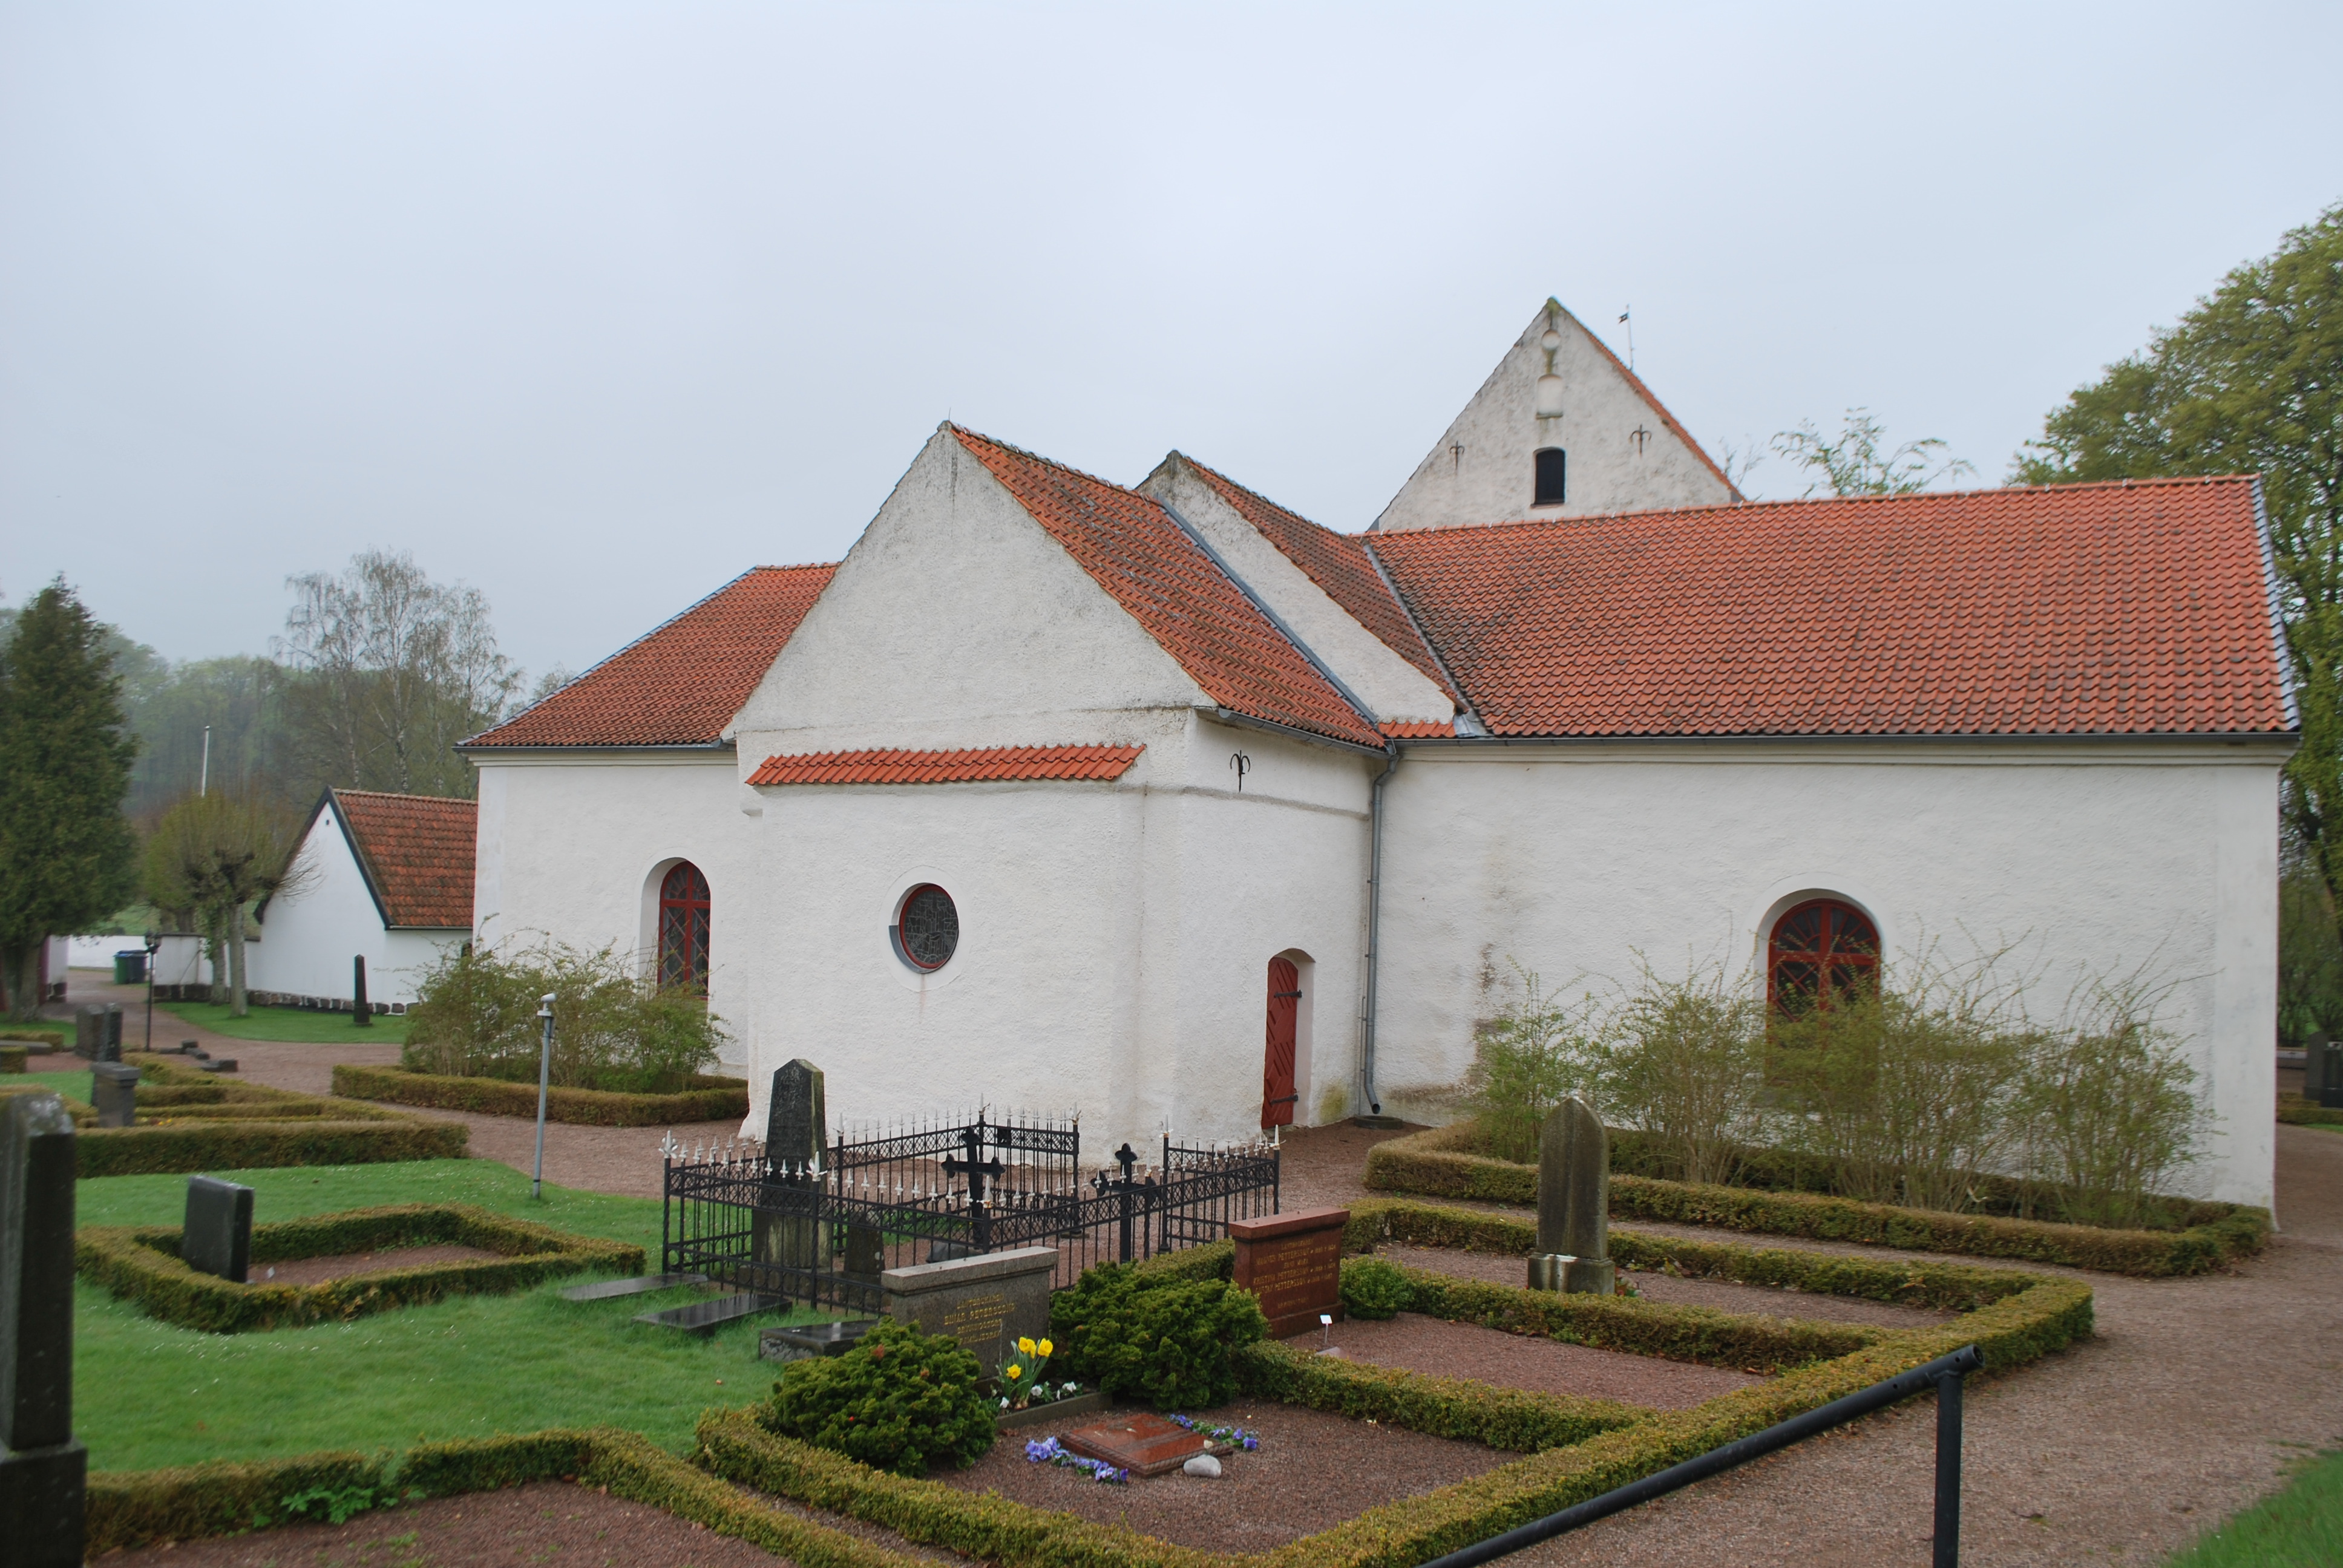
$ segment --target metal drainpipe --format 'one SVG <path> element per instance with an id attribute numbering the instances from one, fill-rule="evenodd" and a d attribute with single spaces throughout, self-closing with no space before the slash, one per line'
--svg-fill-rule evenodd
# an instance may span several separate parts
<path id="1" fill-rule="evenodd" d="M 1401 762 L 1403 752 L 1394 739 L 1385 769 L 1373 782 L 1371 792 L 1371 849 L 1365 994 L 1363 1026 L 1363 1071 L 1365 1093 L 1373 1114 L 1382 1115 L 1375 1078 L 1376 1030 L 1380 944 L 1379 934 L 1385 784 Z"/>

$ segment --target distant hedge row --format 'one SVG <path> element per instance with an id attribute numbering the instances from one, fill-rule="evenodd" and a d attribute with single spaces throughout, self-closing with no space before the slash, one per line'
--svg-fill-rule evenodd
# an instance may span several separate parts
<path id="1" fill-rule="evenodd" d="M 746 1080 L 694 1075 L 691 1089 L 675 1093 L 632 1093 L 567 1088 L 551 1088 L 547 1093 L 547 1114 L 549 1121 L 577 1124 L 618 1127 L 674 1125 L 746 1117 L 749 1109 Z M 333 1092 L 338 1096 L 486 1114 L 534 1117 L 538 1107 L 537 1085 L 496 1079 L 420 1073 L 392 1067 L 342 1064 L 333 1068 Z"/>

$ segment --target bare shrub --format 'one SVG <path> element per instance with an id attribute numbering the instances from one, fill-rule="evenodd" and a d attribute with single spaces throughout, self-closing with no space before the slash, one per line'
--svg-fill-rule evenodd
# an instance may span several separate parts
<path id="1" fill-rule="evenodd" d="M 1639 986 L 1609 1013 L 1601 1034 L 1599 1077 L 1603 1103 L 1614 1116 L 1654 1135 L 1675 1179 L 1702 1183 L 1728 1183 L 1738 1172 L 1743 1147 L 1756 1138 L 1764 1077 L 1764 1004 L 1744 986 L 1729 981 L 1721 965 L 1694 969 L 1682 980 L 1663 980 L 1646 964 Z"/>
<path id="2" fill-rule="evenodd" d="M 1493 1158 L 1527 1161 L 1536 1159 L 1539 1129 L 1549 1111 L 1570 1093 L 1593 1087 L 1594 1050 L 1592 1000 L 1583 996 L 1576 1004 L 1544 988 L 1536 973 L 1513 963 L 1523 994 L 1478 1030 L 1475 1061 L 1463 1081 L 1463 1098 L 1477 1116 Z"/>
<path id="3" fill-rule="evenodd" d="M 2151 1217 L 2156 1195 L 2167 1191 L 2182 1171 L 2198 1158 L 2207 1119 L 2196 1092 L 2197 1073 L 2181 1053 L 2179 1041 L 2155 1020 L 2155 995 L 2140 985 L 2097 984 L 2087 990 L 2080 1022 L 2044 1034 L 2031 1053 L 2016 1113 L 2023 1124 L 2026 1169 L 2059 1217 L 2077 1223 L 2133 1225 Z"/>
<path id="4" fill-rule="evenodd" d="M 588 951 L 549 941 L 508 955 L 469 945 L 447 952 L 419 983 L 401 1064 L 411 1070 L 527 1081 L 538 1074 L 540 1039 L 539 998 L 551 992 L 556 1025 L 549 1081 L 558 1086 L 647 1092 L 677 1091 L 717 1061 L 727 1031 L 696 990 L 658 987 L 611 946 Z"/>

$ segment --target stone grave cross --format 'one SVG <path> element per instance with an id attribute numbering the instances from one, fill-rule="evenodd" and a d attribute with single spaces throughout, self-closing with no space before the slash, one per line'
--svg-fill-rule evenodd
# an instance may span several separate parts
<path id="1" fill-rule="evenodd" d="M 76 1160 L 74 1126 L 58 1095 L 36 1092 L 0 1100 L 0 1538 L 12 1568 L 79 1568 L 85 1542 L 86 1451 L 72 1435 L 71 1386 L 75 1263 L 74 1241 Z"/>
<path id="2" fill-rule="evenodd" d="M 1613 1293 L 1616 1269 L 1607 1254 L 1608 1168 L 1607 1131 L 1594 1108 L 1582 1096 L 1573 1095 L 1555 1107 L 1544 1122 L 1540 1138 L 1537 1250 L 1529 1259 L 1529 1288 L 1575 1293 Z"/>

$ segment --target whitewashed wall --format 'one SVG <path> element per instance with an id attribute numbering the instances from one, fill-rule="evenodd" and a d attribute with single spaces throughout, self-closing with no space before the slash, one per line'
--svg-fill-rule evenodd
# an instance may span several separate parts
<path id="1" fill-rule="evenodd" d="M 695 863 L 711 888 L 709 1004 L 736 1036 L 723 1058 L 731 1071 L 751 1059 L 753 1043 L 736 1003 L 747 953 L 739 920 L 752 841 L 731 753 L 712 749 L 503 758 L 476 752 L 479 809 L 474 910 L 478 940 L 498 947 L 530 946 L 547 938 L 588 950 L 610 945 L 648 966 L 655 951 L 657 893 L 660 878 L 680 859 Z"/>
<path id="2" fill-rule="evenodd" d="M 1563 341 L 1555 356 L 1555 372 L 1563 380 L 1564 415 L 1544 422 L 1536 416 L 1535 387 L 1547 364 L 1540 342 L 1549 319 L 1542 309 L 1377 519 L 1375 528 L 1387 531 L 1728 503 L 1732 492 L 1692 447 L 1670 430 L 1582 325 L 1565 311 L 1556 312 L 1556 329 Z M 1534 508 L 1534 452 L 1551 444 L 1567 452 L 1566 504 Z"/>
<path id="3" fill-rule="evenodd" d="M 314 817 L 299 854 L 312 869 L 309 882 L 293 899 L 272 899 L 246 951 L 246 989 L 347 1003 L 354 995 L 354 956 L 367 959 L 370 1003 L 404 1005 L 414 1001 L 418 982 L 443 947 L 466 940 L 466 930 L 387 930 L 339 824 L 329 809 Z"/>
<path id="4" fill-rule="evenodd" d="M 756 1040 L 751 1130 L 760 1126 L 770 1070 L 800 1054 L 825 1069 L 831 1113 L 844 1119 L 963 1109 L 979 1101 L 1082 1111 L 1085 1148 L 1095 1160 L 1127 1138 L 1143 1152 L 1167 1124 L 1184 1138 L 1229 1139 L 1258 1133 L 1268 960 L 1289 949 L 1310 955 L 1313 1026 L 1321 1085 L 1347 1083 L 1363 918 L 1365 772 L 1371 759 L 1201 719 L 1195 684 L 949 434 L 939 434 L 907 473 L 735 723 L 743 776 L 769 755 L 869 747 L 941 749 L 1060 743 L 1142 743 L 1142 759 L 1119 782 L 762 789 L 750 889 L 751 973 L 738 1009 Z M 924 978 L 896 957 L 885 933 L 900 897 L 921 880 L 945 886 L 960 910 L 963 947 L 942 970 Z M 1253 762 L 1241 798 L 1231 755 L 1242 749 Z"/>
<path id="5" fill-rule="evenodd" d="M 2162 1016 L 2185 1036 L 2217 1123 L 2209 1155 L 2187 1183 L 2200 1195 L 2267 1205 L 2272 1192 L 2276 946 L 2277 779 L 2283 754 L 2263 747 L 2090 743 L 2022 745 L 1872 742 L 1773 746 L 1537 746 L 1412 750 L 1390 787 L 1378 1071 L 1386 1110 L 1437 1121 L 1447 1112 L 1416 1089 L 1454 1081 L 1471 1061 L 1474 1022 L 1502 1007 L 1515 959 L 1547 981 L 1632 980 L 1640 951 L 1664 972 L 1715 960 L 1762 984 L 1763 936 L 1774 914 L 1805 893 L 1836 892 L 1872 913 L 1891 956 L 1938 939 L 1950 958 L 2013 941 L 2045 971 L 2033 994 L 2054 1011 L 2078 977 L 2147 970 L 2177 982 Z"/>

